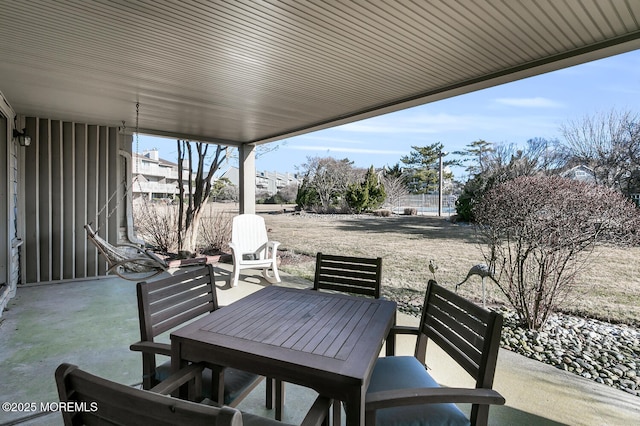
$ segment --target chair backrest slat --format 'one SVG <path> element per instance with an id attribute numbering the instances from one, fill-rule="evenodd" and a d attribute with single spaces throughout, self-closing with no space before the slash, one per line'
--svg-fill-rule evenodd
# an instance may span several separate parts
<path id="1" fill-rule="evenodd" d="M 331 255 L 323 254 L 319 252 L 316 259 L 316 268 L 314 282 L 314 289 L 318 291 L 322 289 L 368 296 L 376 298 L 380 298 L 381 294 L 381 280 L 382 258 L 370 258 L 343 256 Z"/>
<path id="2" fill-rule="evenodd" d="M 194 318 L 196 318 L 204 314 L 211 312 L 215 309 L 210 297 L 202 296 L 202 300 L 194 299 L 187 303 L 175 306 L 151 317 L 153 324 L 153 336 L 155 337 L 167 331 L 175 328 Z"/>
<path id="3" fill-rule="evenodd" d="M 241 214 L 234 217 L 232 221 L 232 236 L 231 241 L 239 248 L 242 253 L 255 253 L 268 242 L 268 237 L 266 228 L 264 218 L 258 215 L 252 214 Z"/>
<path id="4" fill-rule="evenodd" d="M 155 281 L 137 283 L 139 315 L 142 341 L 152 341 L 158 335 L 199 316 L 205 313 L 213 311 L 218 308 L 215 285 L 215 275 L 212 265 L 207 265 L 196 270 L 174 275 L 168 278 Z"/>
<path id="5" fill-rule="evenodd" d="M 236 426 L 242 425 L 241 413 L 237 410 L 227 407 L 220 408 L 186 401 L 138 389 L 103 379 L 81 370 L 71 364 L 61 364 L 55 374 L 60 401 L 83 404 L 86 409 L 61 412 L 66 426 L 85 424 L 86 425 L 124 424 L 132 426 L 161 425 L 215 425 Z"/>
<path id="6" fill-rule="evenodd" d="M 483 309 L 470 301 L 440 286 L 435 281 L 430 280 L 427 288 L 421 322 L 422 339 L 431 339 L 468 372 L 476 381 L 476 386 L 488 388 L 492 386 L 499 346 L 502 323 L 502 317 L 497 313 Z"/>
<path id="7" fill-rule="evenodd" d="M 209 274 L 206 275 L 197 276 L 192 279 L 190 276 L 181 277 L 179 282 L 176 283 L 175 278 L 173 280 L 173 284 L 165 286 L 154 286 L 149 293 L 149 302 L 155 305 L 158 301 L 162 301 L 179 296 L 184 293 L 189 293 L 200 287 L 207 287 L 210 282 Z"/>

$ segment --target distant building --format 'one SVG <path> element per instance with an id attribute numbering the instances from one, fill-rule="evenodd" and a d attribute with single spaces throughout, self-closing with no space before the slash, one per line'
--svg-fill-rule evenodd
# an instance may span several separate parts
<path id="1" fill-rule="evenodd" d="M 266 192 L 270 195 L 274 195 L 281 189 L 291 184 L 298 185 L 302 184 L 302 177 L 298 174 L 261 171 L 256 171 L 256 190 Z M 220 178 L 226 178 L 234 185 L 239 185 L 239 171 L 237 167 L 230 167 Z"/>
<path id="2" fill-rule="evenodd" d="M 179 194 L 178 185 L 178 164 L 159 158 L 158 150 L 154 149 L 133 155 L 133 184 L 132 191 L 135 199 L 140 199 L 144 197 L 148 200 L 171 200 Z M 281 189 L 291 184 L 299 185 L 303 180 L 297 174 L 262 171 L 264 172 L 256 172 L 256 190 L 266 192 L 270 195 L 274 195 Z M 234 185 L 239 186 L 239 171 L 237 167 L 230 167 L 220 178 L 226 178 Z M 188 193 L 188 171 L 184 170 L 185 193 Z"/>
<path id="3" fill-rule="evenodd" d="M 584 165 L 578 165 L 562 173 L 561 176 L 567 178 L 585 182 L 595 182 L 596 180 L 595 176 L 595 172 L 590 168 Z"/>
<path id="4" fill-rule="evenodd" d="M 159 154 L 157 149 L 153 149 L 133 154 L 133 168 L 132 172 L 133 178 L 132 190 L 134 198 L 145 198 L 149 200 L 168 200 L 172 199 L 179 194 L 178 183 L 178 164 L 159 158 Z M 188 170 L 183 172 L 184 182 L 189 182 Z M 188 193 L 187 183 L 185 185 L 185 193 Z"/>

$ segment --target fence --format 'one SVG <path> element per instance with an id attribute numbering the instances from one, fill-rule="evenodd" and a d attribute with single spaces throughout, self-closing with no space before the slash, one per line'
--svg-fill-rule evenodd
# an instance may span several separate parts
<path id="1" fill-rule="evenodd" d="M 439 200 L 438 194 L 416 194 L 414 195 L 407 195 L 402 197 L 392 205 L 386 205 L 385 207 L 398 214 L 402 214 L 406 208 L 415 208 L 418 214 L 438 214 Z M 442 215 L 450 215 L 455 214 L 455 202 L 457 199 L 457 195 L 448 194 L 444 194 L 442 200 Z"/>

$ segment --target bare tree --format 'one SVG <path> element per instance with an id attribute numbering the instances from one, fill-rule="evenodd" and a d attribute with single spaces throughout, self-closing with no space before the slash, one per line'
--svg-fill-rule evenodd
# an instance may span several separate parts
<path id="1" fill-rule="evenodd" d="M 537 174 L 554 174 L 564 166 L 564 159 L 559 141 L 535 138 L 527 141 L 524 146 L 513 144 L 501 144 L 493 146 L 489 149 L 484 145 L 482 168 L 482 172 L 475 175 L 465 183 L 462 193 L 456 202 L 456 211 L 461 220 L 474 221 L 473 205 L 477 204 L 486 192 L 494 186 L 508 180 L 523 176 L 529 176 Z"/>
<path id="2" fill-rule="evenodd" d="M 594 170 L 596 181 L 610 188 L 615 188 L 628 195 L 637 185 L 638 171 L 640 167 L 640 117 L 636 114 L 626 111 L 612 110 L 606 113 L 600 113 L 585 117 L 579 120 L 569 122 L 560 128 L 566 141 L 566 149 L 573 162 L 586 165 Z"/>
<path id="3" fill-rule="evenodd" d="M 385 203 L 393 207 L 399 208 L 403 197 L 407 196 L 409 192 L 407 187 L 406 180 L 403 176 L 392 174 L 383 173 L 381 180 L 385 189 L 386 195 Z"/>
<path id="4" fill-rule="evenodd" d="M 179 250 L 190 253 L 195 253 L 202 211 L 211 193 L 212 180 L 214 175 L 227 159 L 228 147 L 220 145 L 211 145 L 206 143 L 183 140 L 177 140 L 178 154 L 178 175 L 179 195 L 180 199 L 178 217 L 179 229 L 178 242 Z M 185 195 L 184 174 L 185 168 L 188 172 L 187 192 Z"/>
<path id="5" fill-rule="evenodd" d="M 523 324 L 532 329 L 541 329 L 549 316 L 572 290 L 575 278 L 586 265 L 592 250 L 597 243 L 604 241 L 621 244 L 638 244 L 640 220 L 639 211 L 630 201 L 617 192 L 602 186 L 554 176 L 537 175 L 519 177 L 495 186 L 486 193 L 474 209 L 479 232 L 486 244 L 486 249 L 483 254 L 493 273 L 499 287 L 515 310 Z"/>
<path id="6" fill-rule="evenodd" d="M 305 177 L 305 184 L 314 190 L 318 197 L 323 211 L 325 211 L 340 201 L 346 190 L 349 185 L 357 180 L 359 176 L 364 174 L 365 169 L 357 169 L 353 167 L 353 161 L 348 160 L 347 158 L 340 160 L 330 157 L 307 157 L 307 163 L 302 165 L 303 174 Z"/>

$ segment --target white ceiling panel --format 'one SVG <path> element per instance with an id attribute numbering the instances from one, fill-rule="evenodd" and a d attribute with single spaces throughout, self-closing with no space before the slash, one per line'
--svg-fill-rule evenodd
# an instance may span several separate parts
<path id="1" fill-rule="evenodd" d="M 433 0 L 301 1 L 85 0 L 42 0 L 20 1 L 0 0 L 0 89 L 18 114 L 110 125 L 135 126 L 136 102 L 140 103 L 140 128 L 149 133 L 233 144 L 267 142 L 421 104 L 631 50 L 640 48 L 640 2 L 636 0 L 537 0 L 437 1 Z"/>

